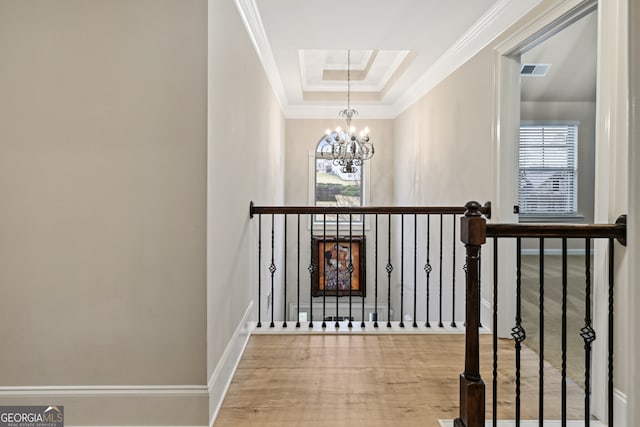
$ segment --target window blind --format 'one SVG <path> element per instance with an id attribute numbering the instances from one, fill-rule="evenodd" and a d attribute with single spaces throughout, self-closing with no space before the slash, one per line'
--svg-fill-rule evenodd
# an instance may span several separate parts
<path id="1" fill-rule="evenodd" d="M 568 215 L 577 213 L 577 124 L 567 125 L 524 125 L 520 127 L 519 150 L 519 201 L 520 213 L 526 215 Z"/>

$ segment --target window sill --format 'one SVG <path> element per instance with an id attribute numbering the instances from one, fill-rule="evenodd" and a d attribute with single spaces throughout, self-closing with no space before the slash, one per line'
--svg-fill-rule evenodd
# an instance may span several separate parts
<path id="1" fill-rule="evenodd" d="M 551 214 L 545 215 L 543 214 L 535 215 L 519 214 L 519 223 L 579 223 L 584 221 L 584 216 L 579 214 L 563 215 L 557 215 Z"/>

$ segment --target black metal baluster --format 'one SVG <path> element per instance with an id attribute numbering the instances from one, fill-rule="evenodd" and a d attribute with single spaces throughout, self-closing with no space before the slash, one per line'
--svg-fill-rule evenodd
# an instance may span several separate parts
<path id="1" fill-rule="evenodd" d="M 497 331 L 498 313 L 498 239 L 496 236 L 493 241 L 493 319 L 493 385 L 492 383 L 493 391 L 492 411 L 493 413 L 493 427 L 497 427 L 497 404 L 498 400 L 497 393 L 498 360 L 498 335 Z"/>
<path id="2" fill-rule="evenodd" d="M 539 307 L 540 311 L 539 316 L 539 427 L 543 427 L 544 421 L 544 402 L 543 404 L 544 396 L 544 238 L 539 238 Z"/>
<path id="3" fill-rule="evenodd" d="M 516 241 L 517 243 L 516 266 L 516 323 L 511 334 L 514 339 L 516 352 L 515 355 L 516 375 L 515 386 L 515 405 L 516 427 L 520 427 L 520 414 L 521 410 L 520 393 L 521 377 L 520 379 L 521 361 L 521 344 L 526 337 L 525 331 L 522 326 L 521 320 L 521 239 L 519 236 Z"/>
<path id="4" fill-rule="evenodd" d="M 336 290 L 335 299 L 336 303 L 335 310 L 336 308 L 335 320 L 334 324 L 335 328 L 339 328 L 339 294 L 338 263 L 336 259 Z M 338 213 L 336 216 L 336 234 L 335 238 L 336 246 L 336 253 L 338 254 L 340 245 L 339 240 L 340 232 L 339 228 L 340 216 Z"/>
<path id="5" fill-rule="evenodd" d="M 613 409 L 614 401 L 614 321 L 614 239 L 609 239 L 609 250 L 608 299 L 608 391 L 608 426 L 614 426 L 614 413 Z"/>
<path id="6" fill-rule="evenodd" d="M 393 270 L 393 266 L 391 263 L 391 213 L 388 216 L 388 262 L 386 266 L 387 276 L 388 274 L 387 305 L 387 327 L 391 327 L 391 282 L 391 275 Z"/>
<path id="7" fill-rule="evenodd" d="M 274 318 L 274 278 L 276 270 L 277 270 L 274 262 L 275 242 L 275 214 L 271 214 L 271 263 L 269 269 L 271 276 L 271 317 L 270 328 L 275 327 Z"/>
<path id="8" fill-rule="evenodd" d="M 365 328 L 365 299 L 363 290 L 361 285 L 361 291 L 363 294 L 361 298 L 361 328 Z M 366 252 L 366 245 L 365 232 L 366 234 L 365 225 L 365 221 L 366 217 L 365 214 L 361 214 L 362 226 L 362 235 L 363 241 L 362 239 L 363 244 L 362 249 Z M 364 277 L 360 277 L 360 283 L 366 283 L 366 277 Z M 366 268 L 364 274 L 366 275 Z M 377 263 L 376 266 L 377 268 Z"/>
<path id="9" fill-rule="evenodd" d="M 352 219 L 352 215 L 350 212 L 349 217 L 349 262 L 348 266 L 349 278 L 349 311 L 348 328 L 352 328 L 352 287 L 353 269 L 354 271 L 352 254 L 353 250 L 353 242 Z"/>
<path id="10" fill-rule="evenodd" d="M 417 229 L 418 225 L 417 220 L 417 214 L 414 214 L 414 240 L 413 244 L 414 252 L 414 275 L 413 273 L 414 281 L 414 286 L 413 313 L 413 327 L 417 329 L 417 268 Z"/>
<path id="11" fill-rule="evenodd" d="M 375 304 L 374 310 L 375 308 L 374 315 L 374 327 L 378 329 L 378 269 L 378 223 L 378 214 L 375 214 L 375 289 L 374 293 L 375 301 L 374 306 Z"/>
<path id="12" fill-rule="evenodd" d="M 261 323 L 261 283 L 262 273 L 261 268 L 262 246 L 262 214 L 258 214 L 258 316 L 257 327 L 261 328 L 262 324 Z"/>
<path id="13" fill-rule="evenodd" d="M 455 275 L 456 271 L 456 216 L 457 215 L 453 214 L 453 242 L 452 247 L 453 245 L 452 274 L 452 314 L 451 327 L 457 327 L 455 320 L 455 283 L 456 279 Z"/>
<path id="14" fill-rule="evenodd" d="M 318 267 L 314 262 L 313 255 L 313 228 L 314 224 L 313 219 L 313 214 L 310 214 L 309 220 L 310 222 L 310 263 L 308 269 L 310 275 L 309 300 L 309 323 L 308 327 L 313 329 L 313 286 L 314 272 L 317 271 Z"/>
<path id="15" fill-rule="evenodd" d="M 442 316 L 442 304 L 443 274 L 442 268 L 443 266 L 443 214 L 440 214 L 440 249 L 439 272 L 439 321 L 438 326 L 442 328 L 443 327 Z"/>
<path id="16" fill-rule="evenodd" d="M 561 311 L 562 317 L 562 337 L 561 374 L 561 417 L 562 427 L 566 427 L 567 421 L 567 405 L 566 398 L 567 386 L 566 382 L 567 338 L 567 239 L 562 237 L 562 307 Z"/>
<path id="17" fill-rule="evenodd" d="M 404 329 L 404 267 L 404 214 L 401 214 L 401 260 L 400 283 L 400 321 L 399 326 Z"/>
<path id="18" fill-rule="evenodd" d="M 584 340 L 585 358 L 585 390 L 584 415 L 585 427 L 590 427 L 590 417 L 591 419 L 590 408 L 591 380 L 591 346 L 596 337 L 595 332 L 592 327 L 591 310 L 591 269 L 590 262 L 591 240 L 587 237 L 585 240 L 585 325 L 581 330 L 581 336 Z"/>
<path id="19" fill-rule="evenodd" d="M 297 214 L 297 311 L 296 324 L 296 328 L 300 328 L 300 269 L 300 265 L 301 261 L 300 256 L 300 214 Z"/>
<path id="20" fill-rule="evenodd" d="M 283 316 L 283 322 L 282 327 L 287 329 L 287 241 L 288 243 L 287 234 L 287 214 L 284 214 L 284 255 L 283 262 L 284 276 L 283 283 L 284 293 Z"/>
<path id="21" fill-rule="evenodd" d="M 429 328 L 431 327 L 430 322 L 430 275 L 432 271 L 432 267 L 430 263 L 430 213 L 427 216 L 427 238 L 426 259 L 426 263 L 424 268 L 426 275 L 426 319 L 425 326 Z"/>
<path id="22" fill-rule="evenodd" d="M 326 213 L 323 216 L 323 251 L 321 254 L 319 250 L 318 256 L 320 261 L 323 265 L 323 269 L 324 285 L 322 292 L 322 322 L 321 326 L 323 329 L 326 328 L 326 296 L 328 280 L 328 276 L 327 271 L 329 262 L 326 258 L 327 246 L 326 223 Z M 337 289 L 336 294 L 337 296 Z"/>

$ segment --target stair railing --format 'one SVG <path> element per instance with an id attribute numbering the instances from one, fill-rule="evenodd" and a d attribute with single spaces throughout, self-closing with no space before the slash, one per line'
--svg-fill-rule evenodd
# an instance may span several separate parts
<path id="1" fill-rule="evenodd" d="M 561 422 L 564 427 L 567 423 L 567 373 L 566 369 L 567 341 L 567 239 L 585 239 L 585 324 L 579 332 L 584 341 L 585 358 L 584 425 L 589 427 L 591 418 L 590 402 L 591 388 L 591 346 L 596 337 L 591 318 L 591 276 L 590 251 L 592 239 L 608 239 L 607 367 L 607 421 L 609 426 L 613 426 L 613 411 L 614 387 L 613 383 L 614 321 L 614 240 L 626 246 L 626 216 L 619 217 L 615 224 L 583 225 L 571 224 L 487 224 L 478 202 L 469 202 L 466 206 L 467 210 L 461 220 L 461 240 L 465 244 L 467 261 L 466 286 L 466 337 L 465 366 L 460 378 L 460 416 L 454 422 L 455 427 L 485 427 L 485 384 L 480 375 L 479 340 L 478 327 L 480 320 L 479 306 L 480 300 L 479 278 L 480 266 L 480 250 L 488 238 L 493 238 L 493 378 L 492 409 L 493 427 L 497 426 L 498 326 L 498 273 L 499 268 L 498 240 L 516 239 L 516 316 L 511 335 L 515 344 L 515 422 L 518 427 L 521 421 L 520 382 L 520 354 L 526 334 L 522 324 L 521 301 L 521 262 L 522 250 L 521 239 L 526 238 L 537 238 L 540 243 L 540 329 L 542 335 L 544 324 L 544 239 L 560 239 L 562 243 L 562 311 Z M 539 421 L 544 420 L 544 353 L 539 351 Z"/>

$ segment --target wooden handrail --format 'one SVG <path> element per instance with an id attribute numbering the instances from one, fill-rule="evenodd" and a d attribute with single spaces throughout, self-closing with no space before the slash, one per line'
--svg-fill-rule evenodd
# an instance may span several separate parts
<path id="1" fill-rule="evenodd" d="M 346 206 L 336 207 L 310 206 L 257 206 L 251 201 L 249 213 L 251 218 L 256 214 L 340 214 L 435 214 L 456 214 L 463 215 L 467 209 L 462 206 L 354 206 L 350 207 Z M 491 214 L 491 203 L 488 202 L 479 210 L 485 217 L 490 218 Z"/>
<path id="2" fill-rule="evenodd" d="M 486 224 L 486 233 L 487 237 L 535 237 L 560 238 L 616 238 L 622 245 L 626 245 L 626 215 L 622 215 L 617 219 L 615 224 L 591 224 L 587 225 L 583 224 Z"/>

